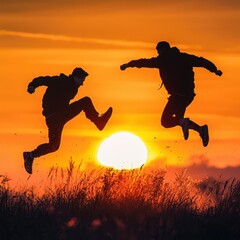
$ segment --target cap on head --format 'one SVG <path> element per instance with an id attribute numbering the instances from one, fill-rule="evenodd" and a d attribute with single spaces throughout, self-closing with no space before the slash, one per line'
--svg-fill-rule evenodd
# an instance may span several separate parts
<path id="1" fill-rule="evenodd" d="M 76 76 L 80 78 L 84 77 L 88 77 L 86 76 L 90 75 L 81 68 L 75 68 L 72 73 L 72 76 L 75 77 Z"/>
<path id="2" fill-rule="evenodd" d="M 170 49 L 170 44 L 169 43 L 165 41 L 161 41 L 160 43 L 159 41 L 156 47 L 157 50 L 160 51 L 164 51 Z"/>

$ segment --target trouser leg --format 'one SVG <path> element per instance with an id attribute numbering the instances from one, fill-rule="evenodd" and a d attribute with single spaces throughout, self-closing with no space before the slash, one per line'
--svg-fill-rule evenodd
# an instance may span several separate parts
<path id="1" fill-rule="evenodd" d="M 40 145 L 32 152 L 34 157 L 39 157 L 58 150 L 61 142 L 62 132 L 65 122 L 62 114 L 60 113 L 56 113 L 54 114 L 48 118 L 46 118 L 46 123 L 48 127 L 48 137 L 49 141 L 48 143 L 44 143 Z"/>
<path id="2" fill-rule="evenodd" d="M 192 129 L 198 132 L 199 132 L 199 131 L 201 127 L 196 123 L 189 119 L 189 127 L 188 125 L 189 129 Z"/>
<path id="3" fill-rule="evenodd" d="M 70 104 L 65 114 L 66 122 L 70 120 L 76 116 L 82 112 L 80 111 L 84 111 L 86 118 L 90 119 L 93 123 L 94 122 L 98 119 L 99 114 L 96 110 L 93 104 L 91 99 L 89 97 L 85 97 L 81 99 Z"/>
<path id="4" fill-rule="evenodd" d="M 99 116 L 99 114 L 96 110 L 91 99 L 89 97 L 85 97 L 81 99 L 69 105 L 69 106 L 64 112 L 64 116 L 65 122 L 67 122 L 76 116 L 82 111 L 84 111 L 86 118 L 87 118 L 92 121 L 95 125 L 100 131 L 103 130 L 103 129 L 111 116 L 112 112 L 112 108 L 110 107 L 103 115 Z"/>
<path id="5" fill-rule="evenodd" d="M 99 114 L 96 110 L 90 98 L 89 97 L 85 97 L 81 99 L 70 104 L 67 109 L 65 109 L 61 112 L 55 114 L 48 119 L 46 121 L 48 127 L 48 131 L 49 143 L 45 143 L 40 145 L 32 152 L 34 156 L 35 157 L 39 157 L 55 151 L 59 148 L 61 141 L 61 137 L 63 128 L 66 123 L 79 114 L 83 111 L 88 119 L 95 123 L 97 122 Z"/>
<path id="6" fill-rule="evenodd" d="M 180 103 L 177 99 L 172 96 L 170 96 L 162 114 L 161 121 L 162 126 L 166 128 L 170 128 L 179 125 L 179 122 L 182 117 L 183 119 L 186 110 L 186 106 L 185 105 Z"/>
<path id="7" fill-rule="evenodd" d="M 181 119 L 185 117 L 184 116 L 187 106 L 193 101 L 194 95 L 189 97 L 177 95 L 171 95 L 168 99 L 168 101 L 164 109 L 161 119 L 161 124 L 166 128 L 170 128 L 179 125 Z M 198 125 L 192 121 L 190 119 L 190 128 L 194 129 L 197 128 Z"/>
<path id="8" fill-rule="evenodd" d="M 58 150 L 61 142 L 62 131 L 63 129 L 63 125 L 55 126 L 51 126 L 51 124 L 48 128 L 48 134 L 49 142 L 47 143 L 42 144 L 37 147 L 33 152 L 33 156 L 35 157 L 39 157 Z"/>

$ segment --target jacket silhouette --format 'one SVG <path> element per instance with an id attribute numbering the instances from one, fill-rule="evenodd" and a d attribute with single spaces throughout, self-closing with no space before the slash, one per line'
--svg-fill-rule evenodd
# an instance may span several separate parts
<path id="1" fill-rule="evenodd" d="M 46 117 L 56 112 L 61 111 L 69 106 L 69 102 L 73 99 L 78 92 L 78 88 L 73 78 L 73 77 L 66 76 L 65 74 L 61 73 L 60 76 L 54 76 L 38 77 L 33 80 L 29 85 L 31 87 L 36 88 L 40 86 L 47 86 L 47 88 L 42 101 L 43 115 Z"/>

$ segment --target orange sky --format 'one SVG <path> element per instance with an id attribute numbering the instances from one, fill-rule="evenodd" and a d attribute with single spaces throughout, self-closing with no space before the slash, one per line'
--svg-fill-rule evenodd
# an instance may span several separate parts
<path id="1" fill-rule="evenodd" d="M 209 164 L 218 167 L 235 166 L 240 165 L 240 104 L 239 89 L 240 85 L 238 77 L 240 65 L 240 5 L 239 1 L 184 1 L 173 0 L 169 1 L 103 1 L 60 1 L 56 2 L 44 0 L 37 2 L 26 0 L 0 1 L 0 76 L 1 80 L 0 97 L 0 131 L 1 147 L 0 174 L 7 174 L 27 178 L 22 165 L 22 151 L 31 150 L 46 140 L 47 133 L 43 117 L 41 115 L 41 99 L 45 89 L 40 87 L 33 96 L 26 92 L 27 84 L 35 77 L 41 75 L 58 75 L 61 71 L 69 75 L 74 67 L 82 67 L 90 74 L 85 84 L 80 90 L 76 99 L 86 95 L 90 96 L 99 111 L 103 112 L 111 105 L 114 109 L 114 114 L 104 132 L 98 132 L 91 122 L 87 121 L 83 114 L 68 124 L 64 131 L 61 149 L 57 152 L 38 159 L 35 167 L 37 174 L 53 165 L 65 166 L 70 158 L 87 163 L 95 162 L 96 150 L 102 139 L 117 131 L 126 130 L 135 133 L 143 139 L 149 150 L 149 164 L 168 164 L 191 165 L 193 157 L 204 155 L 209 159 Z M 134 59 L 156 56 L 155 45 L 160 40 L 166 40 L 183 51 L 207 58 L 215 63 L 225 74 L 220 78 L 203 69 L 195 69 L 196 98 L 185 114 L 200 124 L 209 124 L 211 141 L 207 148 L 202 147 L 197 134 L 191 132 L 189 141 L 183 141 L 181 128 L 165 129 L 160 125 L 160 117 L 167 98 L 165 89 L 157 90 L 161 82 L 156 69 L 129 69 L 124 72 L 119 70 L 119 65 Z"/>

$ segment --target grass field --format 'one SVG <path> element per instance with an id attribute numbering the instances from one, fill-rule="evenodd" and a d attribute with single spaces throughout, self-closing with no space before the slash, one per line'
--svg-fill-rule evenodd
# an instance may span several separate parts
<path id="1" fill-rule="evenodd" d="M 236 240 L 240 239 L 240 182 L 233 179 L 225 181 L 210 179 L 206 179 L 200 182 L 194 182 L 183 172 L 176 174 L 174 182 L 165 182 L 165 171 L 154 171 L 148 172 L 143 169 L 128 171 L 115 171 L 111 169 L 99 169 L 88 173 L 81 170 L 81 166 L 76 166 L 70 161 L 68 169 L 52 168 L 48 176 L 48 185 L 40 195 L 36 186 L 15 189 L 10 188 L 8 176 L 0 176 L 0 240 L 10 239 L 15 240 L 21 239 L 26 240 L 50 239 L 55 240 L 135 240 L 209 240 Z"/>

